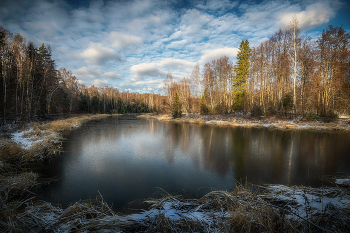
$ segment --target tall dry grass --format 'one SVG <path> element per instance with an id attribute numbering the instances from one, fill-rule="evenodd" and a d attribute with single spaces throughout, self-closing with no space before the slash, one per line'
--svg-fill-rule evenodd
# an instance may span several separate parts
<path id="1" fill-rule="evenodd" d="M 40 219 L 33 211 L 35 206 L 32 202 L 32 188 L 38 185 L 37 181 L 38 175 L 34 173 L 23 170 L 23 166 L 32 162 L 48 158 L 59 153 L 61 149 L 59 141 L 62 137 L 61 132 L 67 130 L 80 126 L 81 124 L 90 120 L 101 119 L 110 115 L 93 115 L 69 118 L 64 120 L 59 120 L 47 123 L 32 123 L 27 129 L 23 129 L 22 137 L 27 143 L 31 143 L 29 147 L 24 146 L 20 143 L 8 139 L 0 141 L 0 228 L 2 232 L 38 232 L 46 228 L 49 224 L 47 216 L 50 216 L 54 213 L 52 208 L 48 208 L 46 203 L 46 208 L 36 209 L 38 211 L 45 212 L 47 217 Z M 32 231 L 33 226 L 38 226 Z M 55 231 L 53 227 L 50 231 Z"/>
<path id="2" fill-rule="evenodd" d="M 224 191 L 213 191 L 199 199 L 184 199 L 179 196 L 172 196 L 168 194 L 157 200 L 152 200 L 151 210 L 159 210 L 149 217 L 146 232 L 295 232 L 292 222 L 277 208 L 270 205 L 251 190 L 242 185 L 238 185 L 232 192 Z M 178 210 L 177 214 L 182 215 L 180 218 L 169 216 L 165 210 L 169 209 L 169 205 L 173 209 Z"/>

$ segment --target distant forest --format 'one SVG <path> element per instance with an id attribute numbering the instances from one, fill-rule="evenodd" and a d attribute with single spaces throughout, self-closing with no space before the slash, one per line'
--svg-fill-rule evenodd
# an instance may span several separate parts
<path id="1" fill-rule="evenodd" d="M 31 42 L 27 43 L 25 39 L 18 33 L 14 35 L 0 26 L 0 113 L 1 124 L 11 121 L 36 120 L 68 113 L 129 113 L 156 112 L 171 113 L 176 96 L 181 105 L 182 112 L 188 112 L 206 114 L 223 114 L 235 112 L 249 113 L 254 116 L 282 116 L 289 114 L 296 116 L 333 116 L 339 114 L 350 114 L 350 34 L 341 27 L 328 26 L 316 40 L 300 34 L 297 20 L 293 19 L 289 28 L 279 30 L 269 39 L 263 42 L 259 46 L 250 48 L 247 40 L 241 42 L 235 65 L 226 55 L 203 66 L 202 70 L 197 63 L 189 77 L 185 77 L 178 82 L 174 81 L 170 72 L 164 80 L 162 94 L 148 93 L 144 94 L 121 91 L 113 87 L 98 87 L 81 85 L 70 70 L 64 68 L 56 69 L 56 65 L 51 55 L 51 47 L 43 44 L 39 47 Z"/>

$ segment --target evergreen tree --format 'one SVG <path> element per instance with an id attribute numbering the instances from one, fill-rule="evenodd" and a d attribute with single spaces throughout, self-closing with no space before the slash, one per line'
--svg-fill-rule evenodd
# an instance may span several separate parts
<path id="1" fill-rule="evenodd" d="M 234 67 L 235 75 L 233 78 L 233 87 L 232 87 L 234 94 L 234 107 L 233 105 L 234 110 L 241 110 L 243 109 L 245 93 L 246 93 L 246 81 L 249 68 L 250 64 L 250 57 L 252 53 L 249 44 L 248 40 L 242 40 L 241 45 L 240 43 L 239 51 L 237 55 L 237 61 L 235 66 Z"/>
<path id="2" fill-rule="evenodd" d="M 235 66 L 234 67 L 235 75 L 233 78 L 233 91 L 240 91 L 244 92 L 245 90 L 245 85 L 248 72 L 250 64 L 250 59 L 252 52 L 251 53 L 252 49 L 249 47 L 249 43 L 248 40 L 242 40 L 241 45 L 240 43 L 239 51 L 237 55 L 237 61 Z"/>
<path id="3" fill-rule="evenodd" d="M 180 118 L 182 115 L 181 107 L 181 103 L 180 103 L 178 94 L 176 92 L 174 99 L 173 105 L 172 108 L 172 112 L 173 118 Z"/>

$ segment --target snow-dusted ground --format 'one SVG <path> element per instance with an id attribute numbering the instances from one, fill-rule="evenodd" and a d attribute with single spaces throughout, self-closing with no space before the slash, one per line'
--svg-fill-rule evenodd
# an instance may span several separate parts
<path id="1" fill-rule="evenodd" d="M 47 203 L 41 206 L 31 206 L 25 214 L 27 218 L 39 219 L 46 224 L 45 230 L 54 228 L 60 232 L 67 232 L 74 230 L 76 226 L 80 224 L 80 230 L 86 230 L 94 226 L 99 226 L 95 229 L 109 229 L 113 232 L 127 232 L 128 226 L 139 226 L 140 231 L 132 230 L 136 232 L 159 232 L 164 232 L 182 232 L 186 224 L 195 232 L 216 232 L 229 232 L 233 224 L 241 224 L 239 229 L 246 233 L 246 229 L 260 227 L 269 233 L 269 224 L 279 221 L 297 228 L 296 232 L 309 232 L 309 227 L 299 228 L 309 224 L 313 225 L 313 229 L 331 230 L 333 232 L 343 232 L 344 228 L 350 224 L 349 212 L 350 208 L 349 190 L 345 188 L 323 188 L 289 187 L 281 185 L 266 186 L 266 193 L 256 195 L 246 190 L 241 190 L 234 192 L 214 191 L 199 199 L 186 199 L 179 196 L 171 196 L 145 201 L 152 206 L 147 210 L 142 210 L 138 213 L 127 215 L 117 214 L 110 210 L 106 203 L 101 202 L 107 211 L 102 211 L 95 207 L 90 207 L 85 203 L 76 203 L 64 210 Z M 95 219 L 87 218 L 89 212 L 96 215 Z M 285 214 L 286 220 L 282 217 L 281 213 Z"/>
<path id="2" fill-rule="evenodd" d="M 350 178 L 346 178 L 344 179 L 336 179 L 335 183 L 341 186 L 345 186 L 350 187 Z"/>
<path id="3" fill-rule="evenodd" d="M 54 143 L 58 141 L 60 137 L 58 133 L 55 132 L 43 131 L 40 134 L 40 136 L 35 135 L 33 132 L 33 127 L 28 130 L 15 132 L 11 136 L 12 141 L 16 143 L 24 149 L 28 150 L 29 149 L 34 146 L 40 143 L 46 142 L 46 141 L 50 140 Z"/>
<path id="4" fill-rule="evenodd" d="M 266 198 L 271 201 L 281 202 L 284 208 L 290 209 L 290 216 L 292 217 L 299 216 L 305 218 L 312 214 L 322 214 L 325 210 L 331 206 L 339 210 L 345 209 L 350 210 L 350 194 L 349 190 L 345 189 L 330 187 L 313 188 L 307 187 L 290 187 L 282 185 L 272 185 L 267 188 L 269 191 L 267 195 L 262 195 Z"/>
<path id="5" fill-rule="evenodd" d="M 293 119 L 283 119 L 271 117 L 272 118 L 252 118 L 247 116 L 241 115 L 210 115 L 188 114 L 183 114 L 182 118 L 173 119 L 170 115 L 147 116 L 150 118 L 155 118 L 160 120 L 180 122 L 186 122 L 204 124 L 221 125 L 230 126 L 237 127 L 235 126 L 246 127 L 260 127 L 281 129 L 312 130 L 333 130 L 350 131 L 350 119 L 339 119 L 333 122 L 326 123 L 319 121 L 304 121 L 301 117 Z"/>

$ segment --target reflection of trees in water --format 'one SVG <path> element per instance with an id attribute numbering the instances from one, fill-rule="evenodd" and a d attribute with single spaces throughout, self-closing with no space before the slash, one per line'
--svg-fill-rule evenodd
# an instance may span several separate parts
<path id="1" fill-rule="evenodd" d="M 324 174 L 331 174 L 339 170 L 344 161 L 344 153 L 349 153 L 350 146 L 345 146 L 344 140 L 350 141 L 349 134 L 345 134 L 305 131 L 288 131 L 264 129 L 217 127 L 218 126 L 182 124 L 167 122 L 166 127 L 165 134 L 168 140 L 167 151 L 167 156 L 169 163 L 174 160 L 176 149 L 180 149 L 183 154 L 192 158 L 193 163 L 198 167 L 202 165 L 204 169 L 214 171 L 219 175 L 227 175 L 231 170 L 236 180 L 240 181 L 248 177 L 248 181 L 255 183 L 269 183 L 318 185 L 314 180 Z M 347 168 L 350 166 L 348 158 L 344 167 Z M 199 129 L 200 139 L 197 138 Z"/>
<path id="2" fill-rule="evenodd" d="M 161 122 L 149 119 L 145 125 L 143 121 L 113 118 L 113 120 L 96 122 L 90 127 L 82 128 L 81 133 L 74 136 L 82 139 L 75 140 L 73 152 L 88 143 L 117 140 L 122 136 L 137 140 L 137 134 L 148 132 L 155 137 L 164 136 L 167 142 L 164 146 L 167 160 L 171 164 L 179 156 L 185 156 L 191 159 L 197 168 L 202 165 L 204 169 L 214 171 L 219 175 L 225 175 L 232 170 L 236 180 L 248 178 L 251 182 L 260 183 L 274 183 L 315 185 L 319 183 L 311 183 L 312 180 L 325 174 L 332 174 L 337 171 L 347 171 L 350 165 L 350 156 L 344 156 L 350 152 L 350 145 L 346 142 L 350 141 L 350 134 L 334 132 L 292 131 L 246 128 L 235 128 L 167 122 Z"/>
<path id="3" fill-rule="evenodd" d="M 347 172 L 350 166 L 350 143 L 350 133 L 302 131 L 287 131 L 264 129 L 219 127 L 215 126 L 167 122 L 162 122 L 155 120 L 129 120 L 121 118 L 110 118 L 96 122 L 92 122 L 73 132 L 70 138 L 75 142 L 68 145 L 73 148 L 67 149 L 73 154 L 79 154 L 84 145 L 108 141 L 115 143 L 122 137 L 137 141 L 139 137 L 150 137 L 157 138 L 161 137 L 162 148 L 159 148 L 159 153 L 164 153 L 169 163 L 173 163 L 177 159 L 184 158 L 193 163 L 196 168 L 203 168 L 209 171 L 213 171 L 220 176 L 224 176 L 232 172 L 235 179 L 239 181 L 248 177 L 248 181 L 255 183 L 269 183 L 318 185 L 314 178 L 326 174 L 332 174 L 338 171 Z"/>
<path id="4" fill-rule="evenodd" d="M 202 158 L 203 156 L 203 165 L 205 169 L 214 170 L 218 174 L 222 175 L 226 175 L 230 170 L 230 156 L 228 144 L 229 144 L 229 128 L 224 128 L 212 126 L 201 126 L 201 135 L 203 143 L 204 148 Z"/>

